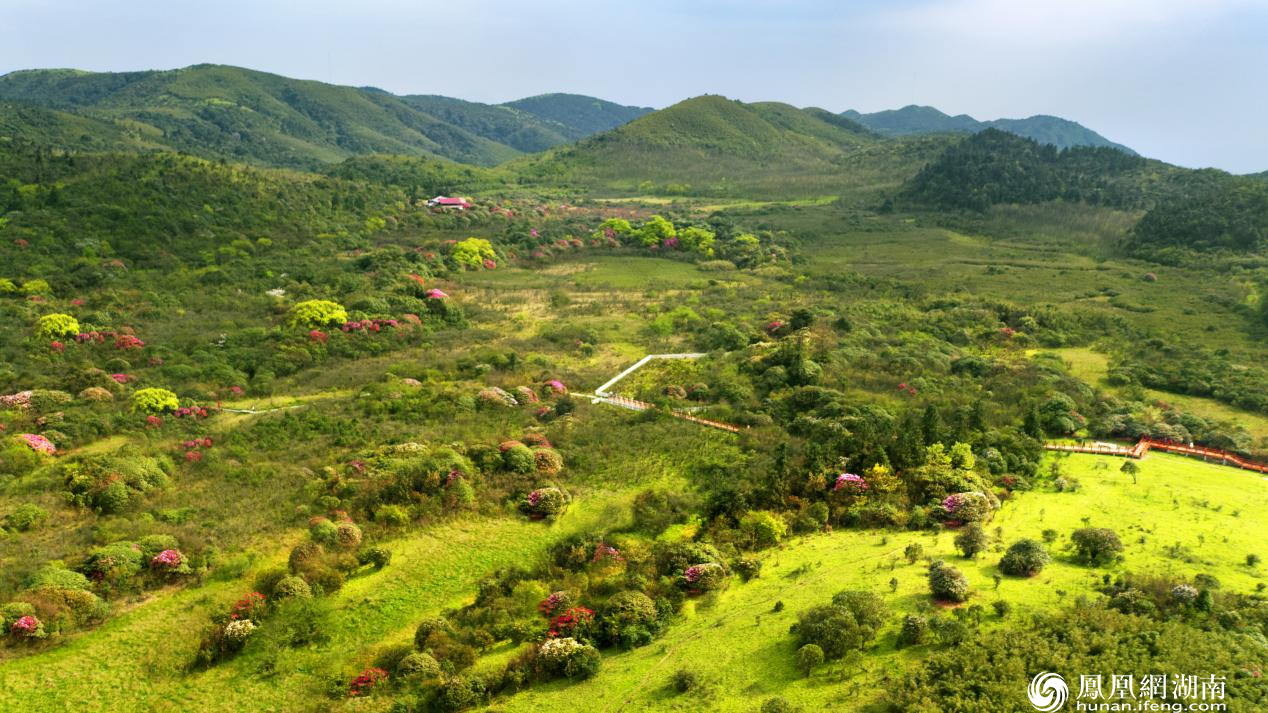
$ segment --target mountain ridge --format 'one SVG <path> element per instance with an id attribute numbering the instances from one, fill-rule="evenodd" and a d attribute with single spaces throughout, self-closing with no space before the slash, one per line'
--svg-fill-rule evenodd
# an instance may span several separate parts
<path id="1" fill-rule="evenodd" d="M 933 107 L 911 104 L 898 109 L 887 110 L 866 114 L 849 109 L 841 114 L 885 136 L 920 135 L 939 132 L 976 133 L 989 128 L 994 128 L 1064 149 L 1082 146 L 1113 148 L 1134 155 L 1135 151 L 1124 145 L 1112 141 L 1074 121 L 1060 117 L 1040 114 L 1020 119 L 1004 118 L 980 121 L 966 114 L 949 115 Z"/>

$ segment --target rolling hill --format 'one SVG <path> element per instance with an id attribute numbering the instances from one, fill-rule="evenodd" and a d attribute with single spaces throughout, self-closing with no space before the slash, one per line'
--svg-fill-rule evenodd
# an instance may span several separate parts
<path id="1" fill-rule="evenodd" d="M 378 89 L 337 86 L 229 66 L 198 65 L 178 70 L 113 73 L 96 73 L 62 69 L 17 71 L 0 78 L 0 99 L 62 112 L 17 131 L 17 119 L 7 119 L 3 129 L 64 148 L 168 148 L 208 158 L 222 158 L 260 165 L 310 169 L 353 156 L 372 154 L 435 156 L 477 165 L 493 165 L 616 126 L 649 110 L 572 95 L 545 95 L 500 107 L 434 96 L 399 97 Z M 82 130 L 42 132 L 30 127 L 80 125 Z M 120 132 L 132 135 L 132 139 L 111 138 Z M 98 137 L 85 143 L 83 135 Z"/>
<path id="2" fill-rule="evenodd" d="M 1038 115 L 1022 119 L 1002 119 L 979 121 L 965 114 L 950 116 L 931 106 L 910 105 L 899 109 L 863 114 L 851 109 L 841 114 L 883 135 L 891 137 L 946 132 L 975 133 L 992 127 L 1064 149 L 1081 146 L 1114 148 L 1127 153 L 1136 153 L 1127 147 L 1111 141 L 1076 122 L 1054 116 Z"/>
<path id="3" fill-rule="evenodd" d="M 687 100 L 639 118 L 623 126 L 538 156 L 525 158 L 509 165 L 530 179 L 573 185 L 602 186 L 616 191 L 725 196 L 740 190 L 769 197 L 831 192 L 844 183 L 854 181 L 892 180 L 892 175 L 909 175 L 931 156 L 932 146 L 945 147 L 947 140 L 885 141 L 857 123 L 818 109 L 802 109 L 773 101 L 748 104 L 715 95 L 707 95 Z"/>

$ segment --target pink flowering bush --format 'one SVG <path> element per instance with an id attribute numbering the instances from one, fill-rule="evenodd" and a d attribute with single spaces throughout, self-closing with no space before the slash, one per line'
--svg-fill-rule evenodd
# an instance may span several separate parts
<path id="1" fill-rule="evenodd" d="M 547 487 L 534 490 L 527 494 L 521 508 L 533 519 L 545 519 L 550 520 L 559 516 L 567 506 L 568 498 L 563 491 L 555 487 Z"/>
<path id="2" fill-rule="evenodd" d="M 8 395 L 0 396 L 0 407 L 25 411 L 30 408 L 31 400 L 34 392 L 31 390 L 27 390 Z"/>
<path id="3" fill-rule="evenodd" d="M 36 452 L 48 455 L 55 455 L 57 451 L 56 446 L 44 436 L 37 434 L 23 433 L 18 436 L 26 445 Z"/>
<path id="4" fill-rule="evenodd" d="M 547 381 L 545 385 L 551 393 L 559 395 L 564 395 L 568 393 L 567 388 L 563 382 L 557 379 L 552 379 Z"/>
<path id="5" fill-rule="evenodd" d="M 433 288 L 428 290 L 425 296 L 430 299 L 442 300 L 448 298 L 448 295 L 440 289 Z"/>
<path id="6" fill-rule="evenodd" d="M 727 573 L 724 567 L 718 563 L 710 562 L 689 566 L 683 571 L 682 580 L 685 589 L 690 593 L 697 594 L 719 589 L 725 584 Z"/>
<path id="7" fill-rule="evenodd" d="M 10 627 L 10 632 L 14 635 L 23 638 L 29 639 L 42 638 L 46 635 L 43 627 L 43 623 L 36 617 L 32 615 L 26 615 L 17 619 Z"/>
<path id="8" fill-rule="evenodd" d="M 115 373 L 110 375 L 110 378 L 119 384 L 126 384 L 132 381 L 134 378 L 133 376 L 123 373 Z"/>
<path id="9" fill-rule="evenodd" d="M 175 549 L 165 549 L 153 557 L 150 562 L 150 568 L 155 571 L 170 575 L 187 574 L 191 571 L 186 559 L 180 551 Z"/>
<path id="10" fill-rule="evenodd" d="M 842 473 L 836 479 L 833 490 L 836 491 L 848 491 L 857 492 L 866 490 L 868 486 L 864 478 L 858 475 L 851 473 Z"/>
<path id="11" fill-rule="evenodd" d="M 124 350 L 139 349 L 145 347 L 145 342 L 132 335 L 125 334 L 117 336 L 115 343 L 116 349 Z"/>
<path id="12" fill-rule="evenodd" d="M 623 562 L 626 560 L 618 549 L 600 541 L 596 546 L 592 559 L 595 563 L 603 561 L 618 562 Z"/>

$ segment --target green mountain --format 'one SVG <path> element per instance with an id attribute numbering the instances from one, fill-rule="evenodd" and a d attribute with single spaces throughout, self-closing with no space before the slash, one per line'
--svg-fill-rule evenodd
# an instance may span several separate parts
<path id="1" fill-rule="evenodd" d="M 490 165 L 513 158 L 519 151 L 422 113 L 394 96 L 226 66 L 200 65 L 178 70 L 99 74 L 58 70 L 19 71 L 0 78 L 0 98 L 30 102 L 112 121 L 128 120 L 157 131 L 166 147 L 206 157 L 226 158 L 267 165 L 310 167 L 368 152 L 442 156 L 463 162 Z"/>
<path id="2" fill-rule="evenodd" d="M 428 114 L 474 134 L 511 147 L 524 153 L 535 153 L 579 138 L 574 133 L 570 127 L 503 105 L 491 105 L 434 95 L 408 95 L 400 98 L 406 103 Z"/>
<path id="3" fill-rule="evenodd" d="M 621 127 L 507 166 L 528 178 L 571 185 L 602 186 L 616 191 L 690 195 L 730 195 L 742 190 L 766 196 L 835 192 L 843 182 L 892 180 L 894 172 L 907 176 L 932 157 L 930 146 L 946 146 L 945 140 L 887 142 L 851 120 L 817 109 L 801 109 L 786 104 L 770 102 L 747 104 L 711 94 L 687 100 L 641 117 Z"/>
<path id="4" fill-rule="evenodd" d="M 883 135 L 891 137 L 946 132 L 975 133 L 992 127 L 1064 149 L 1080 146 L 1107 147 L 1134 154 L 1130 148 L 1111 141 L 1078 123 L 1054 116 L 1038 115 L 1022 119 L 999 119 L 988 121 L 979 121 L 965 114 L 950 116 L 933 107 L 910 105 L 899 109 L 863 114 L 851 109 L 841 114 Z"/>
<path id="5" fill-rule="evenodd" d="M 544 121 L 567 127 L 566 135 L 573 140 L 618 127 L 653 111 L 646 107 L 625 106 L 587 96 L 562 93 L 552 93 L 522 99 L 506 103 L 502 106 L 530 114 Z"/>

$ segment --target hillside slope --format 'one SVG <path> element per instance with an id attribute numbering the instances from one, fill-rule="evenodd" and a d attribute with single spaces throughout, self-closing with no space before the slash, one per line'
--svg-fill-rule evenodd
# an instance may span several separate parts
<path id="1" fill-rule="evenodd" d="M 228 158 L 259 164 L 306 168 L 364 153 L 431 154 L 469 163 L 492 165 L 518 155 L 518 151 L 418 111 L 393 95 L 290 78 L 228 66 L 199 65 L 180 70 L 121 73 L 89 73 L 60 70 L 22 71 L 0 77 L 0 98 L 19 100 L 108 120 L 129 120 L 156 131 L 169 148 L 207 157 Z"/>
<path id="2" fill-rule="evenodd" d="M 565 135 L 572 140 L 618 127 L 653 111 L 646 107 L 625 106 L 587 96 L 562 93 L 554 93 L 530 97 L 505 103 L 501 106 L 530 114 L 541 120 L 566 127 Z"/>
<path id="3" fill-rule="evenodd" d="M 910 105 L 899 109 L 863 114 L 851 109 L 841 114 L 882 135 L 891 137 L 945 132 L 976 133 L 991 127 L 1064 149 L 1082 146 L 1113 148 L 1131 154 L 1136 153 L 1124 145 L 1111 141 L 1076 122 L 1054 116 L 1038 115 L 1022 119 L 1001 119 L 979 121 L 965 114 L 950 116 L 931 106 Z"/>
<path id="4" fill-rule="evenodd" d="M 527 179 L 582 186 L 601 186 L 612 190 L 701 195 L 802 196 L 835 192 L 847 181 L 875 182 L 875 173 L 907 175 L 932 156 L 925 152 L 930 142 L 884 142 L 859 125 L 837 116 L 825 121 L 824 111 L 771 102 L 747 104 L 711 94 L 687 100 L 637 119 L 623 126 L 537 157 L 531 157 L 509 164 Z"/>

